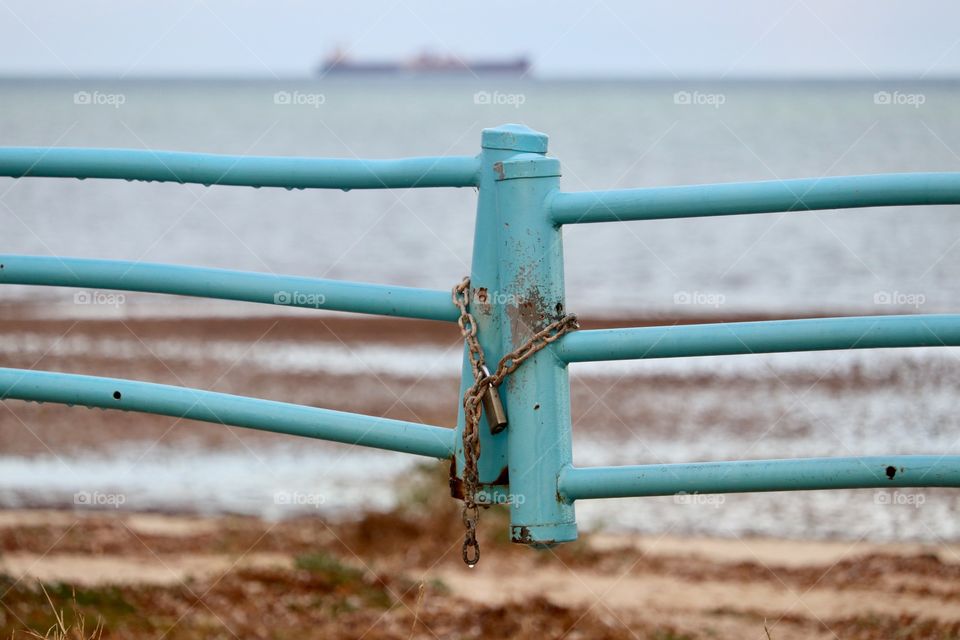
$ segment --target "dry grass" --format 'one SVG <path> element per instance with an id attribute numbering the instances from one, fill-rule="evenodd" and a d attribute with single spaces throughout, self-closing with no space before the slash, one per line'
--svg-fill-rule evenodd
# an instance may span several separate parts
<path id="1" fill-rule="evenodd" d="M 45 633 L 41 634 L 31 630 L 26 631 L 29 636 L 46 640 L 99 640 L 103 634 L 102 620 L 98 617 L 96 627 L 88 634 L 86 630 L 86 617 L 78 608 L 75 593 L 72 599 L 71 623 L 67 622 L 67 615 L 62 609 L 58 609 L 43 583 L 38 583 L 39 587 L 43 593 L 55 618 L 55 623 Z"/>

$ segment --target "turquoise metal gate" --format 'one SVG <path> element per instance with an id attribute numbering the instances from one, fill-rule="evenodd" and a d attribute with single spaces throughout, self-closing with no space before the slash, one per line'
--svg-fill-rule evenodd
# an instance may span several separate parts
<path id="1" fill-rule="evenodd" d="M 654 495 L 883 487 L 960 486 L 960 456 L 941 455 L 733 461 L 590 468 L 573 467 L 568 365 L 575 362 L 843 349 L 960 346 L 960 314 L 831 318 L 574 331 L 538 345 L 503 381 L 500 391 L 507 427 L 467 429 L 463 403 L 454 429 L 158 384 L 62 373 L 0 368 L 0 399 L 50 402 L 159 414 L 348 443 L 450 460 L 452 494 L 477 504 L 510 503 L 513 541 L 546 546 L 576 539 L 575 501 L 584 499 Z M 913 173 L 571 193 L 559 190 L 560 162 L 547 156 L 547 136 L 522 126 L 508 125 L 484 131 L 479 156 L 367 160 L 248 157 L 108 149 L 0 148 L 0 176 L 100 178 L 265 187 L 360 189 L 476 186 L 479 190 L 472 266 L 466 300 L 471 320 L 466 326 L 490 362 L 529 346 L 542 330 L 566 319 L 561 227 L 571 224 L 882 206 L 960 204 L 960 173 Z M 465 323 L 449 292 L 161 264 L 0 254 L 0 283 L 138 291 L 298 306 L 323 309 Z M 479 375 L 466 348 L 460 390 L 467 395 Z M 464 475 L 471 457 L 476 465 L 474 481 Z"/>

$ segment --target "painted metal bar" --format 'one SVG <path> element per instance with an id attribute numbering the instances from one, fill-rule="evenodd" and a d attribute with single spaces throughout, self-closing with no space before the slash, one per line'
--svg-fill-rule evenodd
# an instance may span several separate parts
<path id="1" fill-rule="evenodd" d="M 494 305 L 492 293 L 500 291 L 499 257 L 500 253 L 499 232 L 501 222 L 495 187 L 498 175 L 494 168 L 496 164 L 515 154 L 515 150 L 498 148 L 511 145 L 505 140 L 489 146 L 485 143 L 489 135 L 485 129 L 482 138 L 480 182 L 475 219 L 471 271 L 470 311 L 477 326 L 477 337 L 489 366 L 495 367 L 505 352 L 502 335 L 504 324 L 502 305 Z M 479 485 L 476 498 L 480 502 L 507 503 L 509 489 L 507 449 L 509 436 L 505 430 L 495 434 L 486 427 L 486 414 L 484 411 L 479 432 L 481 455 L 477 464 Z M 458 402 L 457 443 L 456 463 L 451 475 L 453 496 L 463 498 L 464 453 L 463 448 L 464 410 L 462 402 Z M 473 369 L 466 345 L 463 350 L 459 399 L 463 398 L 467 390 L 474 382 Z"/>
<path id="2" fill-rule="evenodd" d="M 567 500 L 671 495 L 805 490 L 904 487 L 960 487 L 960 456 L 893 455 L 889 456 L 756 460 L 640 465 L 634 466 L 581 468 L 566 467 L 559 476 L 559 492 Z"/>
<path id="3" fill-rule="evenodd" d="M 17 284 L 72 287 L 147 292 L 253 302 L 279 305 L 456 322 L 457 314 L 450 300 L 450 292 L 393 286 L 188 266 L 122 261 L 1 254 L 0 259 L 0 284 Z"/>
<path id="4" fill-rule="evenodd" d="M 0 400 L 12 399 L 124 410 L 162 415 L 333 441 L 445 459 L 452 455 L 454 431 L 446 428 L 201 390 L 158 384 L 72 374 L 0 368 Z"/>
<path id="5" fill-rule="evenodd" d="M 578 362 L 805 351 L 882 348 L 960 346 L 960 314 L 930 314 L 827 318 L 750 322 L 685 325 L 619 329 L 585 330 L 566 335 L 553 345 L 559 358 L 568 363 Z"/>
<path id="6" fill-rule="evenodd" d="M 869 175 L 736 183 L 679 186 L 557 194 L 551 204 L 552 219 L 557 224 L 566 224 L 696 217 L 865 207 L 960 204 L 960 173 L 895 173 Z"/>
<path id="7" fill-rule="evenodd" d="M 510 125 L 483 132 L 483 149 L 506 151 L 508 156 L 492 165 L 497 178 L 492 186 L 497 225 L 494 230 L 498 250 L 499 288 L 488 293 L 500 326 L 501 344 L 499 354 L 508 353 L 526 344 L 536 332 L 565 315 L 562 231 L 550 222 L 547 201 L 559 188 L 560 165 L 556 159 L 546 157 L 548 137 L 524 126 Z M 500 390 L 508 416 L 507 433 L 511 510 L 511 541 L 540 546 L 575 540 L 578 535 L 573 505 L 560 499 L 556 492 L 559 470 L 572 463 L 572 445 L 568 369 L 547 349 L 535 353 L 508 377 Z"/>
<path id="8" fill-rule="evenodd" d="M 355 189 L 476 186 L 479 163 L 477 157 L 459 156 L 427 157 L 383 160 L 238 156 L 198 153 L 125 149 L 15 147 L 0 149 L 0 177 L 55 177 L 116 179 L 261 187 Z"/>

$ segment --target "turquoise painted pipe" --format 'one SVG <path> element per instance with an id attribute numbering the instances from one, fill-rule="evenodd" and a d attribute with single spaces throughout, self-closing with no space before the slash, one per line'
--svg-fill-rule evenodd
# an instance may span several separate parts
<path id="1" fill-rule="evenodd" d="M 220 393 L 166 385 L 72 374 L 0 368 L 0 400 L 12 399 L 114 409 L 162 415 L 326 440 L 444 459 L 452 457 L 454 431 L 446 428 Z"/>
<path id="2" fill-rule="evenodd" d="M 496 354 L 506 354 L 526 344 L 534 333 L 565 314 L 562 231 L 549 221 L 547 202 L 559 188 L 560 168 L 558 160 L 546 156 L 548 136 L 521 125 L 508 125 L 483 131 L 484 170 L 490 170 L 490 196 L 478 213 L 487 225 L 484 237 L 494 242 L 498 287 L 489 292 L 490 299 L 503 301 L 492 306 L 491 315 L 502 341 Z M 507 451 L 512 541 L 539 547 L 577 539 L 577 529 L 574 506 L 557 497 L 557 477 L 561 469 L 572 462 L 572 443 L 568 370 L 547 349 L 533 355 L 507 378 L 500 391 L 507 412 Z"/>
<path id="3" fill-rule="evenodd" d="M 568 363 L 578 362 L 804 351 L 908 347 L 960 346 L 960 315 L 954 314 L 849 317 L 686 325 L 617 329 L 585 330 L 568 334 L 555 343 L 554 348 L 559 358 Z"/>
<path id="4" fill-rule="evenodd" d="M 864 207 L 960 204 L 960 173 L 895 173 L 870 175 L 664 187 L 557 194 L 551 203 L 551 218 L 555 224 L 567 224 L 712 216 Z"/>
<path id="5" fill-rule="evenodd" d="M 470 310 L 477 327 L 477 338 L 492 369 L 505 353 L 502 337 L 505 326 L 503 318 L 503 305 L 490 304 L 494 294 L 501 291 L 499 270 L 500 262 L 500 214 L 495 187 L 498 176 L 494 166 L 515 153 L 511 148 L 515 137 L 497 138 L 497 132 L 503 129 L 483 130 L 480 180 L 476 206 L 470 278 L 472 291 Z M 508 499 L 507 470 L 507 432 L 492 433 L 489 428 L 480 428 L 479 433 L 481 454 L 477 468 L 482 494 L 502 503 Z M 464 458 L 462 438 L 464 425 L 464 410 L 462 402 L 458 402 L 456 477 L 462 481 Z M 462 398 L 474 381 L 469 352 L 464 346 L 462 360 L 460 390 L 457 398 Z M 482 290 L 487 292 L 487 304 L 480 303 Z M 462 494 L 462 486 L 453 486 L 455 496 Z M 482 417 L 486 425 L 486 413 Z"/>
<path id="6" fill-rule="evenodd" d="M 125 149 L 111 149 L 22 147 L 18 148 L 0 148 L 0 177 L 52 177 L 116 179 L 261 187 L 352 189 L 476 186 L 479 163 L 477 157 L 457 156 L 428 157 L 382 160 L 239 156 L 182 152 Z"/>
<path id="7" fill-rule="evenodd" d="M 147 292 L 253 302 L 279 305 L 456 322 L 457 314 L 448 292 L 403 287 L 219 269 L 139 262 L 2 254 L 0 258 L 0 284 L 42 285 Z"/>
<path id="8" fill-rule="evenodd" d="M 891 455 L 887 456 L 759 460 L 662 464 L 632 466 L 579 468 L 568 466 L 559 475 L 559 491 L 566 500 L 696 494 L 835 489 L 902 487 L 960 487 L 960 456 Z"/>

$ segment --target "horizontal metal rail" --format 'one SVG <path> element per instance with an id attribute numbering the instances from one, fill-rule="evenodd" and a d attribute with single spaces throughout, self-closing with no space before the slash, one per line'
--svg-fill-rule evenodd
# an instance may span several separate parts
<path id="1" fill-rule="evenodd" d="M 650 327 L 577 331 L 561 338 L 554 346 L 557 357 L 568 363 L 579 362 L 804 351 L 883 348 L 960 346 L 960 314 L 929 314 L 826 318 Z"/>
<path id="2" fill-rule="evenodd" d="M 0 148 L 0 177 L 52 177 L 116 179 L 261 187 L 341 189 L 360 189 L 477 186 L 480 160 L 471 156 L 426 157 L 382 160 L 239 156 L 197 153 L 125 149 L 111 149 L 22 147 L 18 148 Z"/>
<path id="3" fill-rule="evenodd" d="M 382 315 L 449 321 L 457 321 L 456 309 L 452 304 L 449 292 L 403 287 L 188 266 L 123 261 L 0 254 L 0 284 L 14 284 L 77 287 L 170 294 Z"/>
<path id="4" fill-rule="evenodd" d="M 582 468 L 567 467 L 560 472 L 559 490 L 562 497 L 569 500 L 691 494 L 757 492 L 803 490 L 900 487 L 960 487 L 960 456 L 895 455 L 891 456 L 757 460 L 640 465 L 634 466 Z"/>
<path id="5" fill-rule="evenodd" d="M 174 386 L 82 375 L 4 368 L 0 368 L 0 400 L 12 399 L 114 409 L 162 415 L 294 435 L 415 454 L 441 459 L 448 459 L 454 451 L 454 430 L 402 421 Z"/>
<path id="6" fill-rule="evenodd" d="M 551 200 L 550 214 L 555 224 L 567 224 L 714 216 L 867 207 L 960 204 L 960 173 L 896 173 L 870 175 L 663 187 L 587 192 L 559 193 Z"/>

